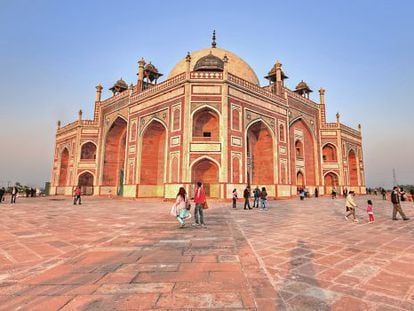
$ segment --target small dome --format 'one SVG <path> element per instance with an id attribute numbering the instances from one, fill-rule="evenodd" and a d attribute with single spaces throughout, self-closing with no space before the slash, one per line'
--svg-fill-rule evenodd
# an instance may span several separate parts
<path id="1" fill-rule="evenodd" d="M 224 67 L 224 61 L 219 58 L 220 57 L 214 56 L 210 51 L 210 54 L 199 59 L 196 63 L 194 67 L 194 71 L 223 71 Z"/>
<path id="2" fill-rule="evenodd" d="M 158 69 L 150 62 L 144 68 L 144 76 L 148 78 L 151 82 L 155 80 L 156 80 L 164 74 L 159 73 Z"/>
<path id="3" fill-rule="evenodd" d="M 309 87 L 306 82 L 303 81 L 303 80 L 296 86 L 295 91 L 314 92 L 309 88 Z"/>
<path id="4" fill-rule="evenodd" d="M 120 93 L 128 89 L 128 85 L 122 78 L 118 80 L 109 90 L 113 92 L 113 94 Z"/>
<path id="5" fill-rule="evenodd" d="M 257 76 L 251 67 L 241 58 L 235 54 L 227 50 L 219 48 L 206 48 L 190 53 L 191 61 L 190 70 L 193 71 L 195 70 L 195 65 L 203 58 L 211 54 L 215 57 L 223 60 L 224 56 L 228 56 L 228 61 L 227 65 L 228 72 L 232 74 L 256 85 L 260 85 L 259 80 Z M 184 58 L 179 61 L 169 73 L 168 78 L 171 78 L 186 71 L 186 59 Z"/>
<path id="6" fill-rule="evenodd" d="M 158 70 L 151 62 L 145 66 L 144 69 L 145 70 L 150 71 L 156 73 L 158 73 Z"/>
<path id="7" fill-rule="evenodd" d="M 126 82 L 122 79 L 122 78 L 118 80 L 115 84 L 117 86 L 125 88 L 128 88 L 128 86 Z"/>

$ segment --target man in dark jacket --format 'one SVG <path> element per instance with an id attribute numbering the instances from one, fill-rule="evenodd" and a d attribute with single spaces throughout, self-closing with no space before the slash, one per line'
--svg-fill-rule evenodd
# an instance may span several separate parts
<path id="1" fill-rule="evenodd" d="M 395 186 L 391 194 L 391 201 L 393 204 L 393 211 L 392 220 L 398 220 L 396 216 L 397 216 L 397 211 L 402 216 L 403 220 L 409 220 L 409 219 L 404 213 L 401 207 L 400 198 L 399 188 Z"/>
<path id="2" fill-rule="evenodd" d="M 13 186 L 11 192 L 11 204 L 16 203 L 16 199 L 18 192 L 17 186 Z"/>
<path id="3" fill-rule="evenodd" d="M 248 185 L 244 191 L 243 196 L 245 200 L 244 207 L 245 211 L 246 210 L 248 206 L 248 209 L 252 209 L 250 205 L 250 204 L 249 200 L 251 195 L 250 188 Z"/>
<path id="4" fill-rule="evenodd" d="M 3 200 L 3 196 L 5 195 L 5 188 L 3 187 L 1 188 L 0 189 L 0 204 Z"/>

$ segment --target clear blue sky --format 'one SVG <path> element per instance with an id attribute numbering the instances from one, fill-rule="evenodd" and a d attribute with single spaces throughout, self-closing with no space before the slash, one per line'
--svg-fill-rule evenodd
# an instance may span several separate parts
<path id="1" fill-rule="evenodd" d="M 212 30 L 216 28 L 218 46 L 230 50 L 248 62 L 262 80 L 276 60 L 280 60 L 289 79 L 286 84 L 292 88 L 303 78 L 314 90 L 313 99 L 318 100 L 318 89 L 322 85 L 326 90 L 327 118 L 334 122 L 336 112 L 341 112 L 341 122 L 354 127 L 362 123 L 367 186 L 390 186 L 392 182 L 392 168 L 396 169 L 398 183 L 414 183 L 413 103 L 414 67 L 414 1 L 355 1 L 120 1 L 75 1 L 1 0 L 0 21 L 0 183 L 19 181 L 33 185 L 41 185 L 50 179 L 56 122 L 59 118 L 64 124 L 75 120 L 79 109 L 83 109 L 85 118 L 92 118 L 96 84 L 100 82 L 105 88 L 104 97 L 109 96 L 108 88 L 121 77 L 129 83 L 136 81 L 137 61 L 141 56 L 152 62 L 166 75 L 187 52 L 209 46 Z"/>

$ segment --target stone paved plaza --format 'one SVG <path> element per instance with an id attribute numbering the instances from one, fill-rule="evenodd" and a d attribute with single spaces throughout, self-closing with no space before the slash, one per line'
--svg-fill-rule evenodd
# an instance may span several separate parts
<path id="1" fill-rule="evenodd" d="M 179 230 L 177 221 L 168 214 L 172 203 L 158 200 L 141 200 L 137 201 L 84 197 L 82 206 L 73 206 L 69 197 L 19 198 L 16 205 L 0 204 L 0 310 L 112 310 L 155 309 L 195 310 L 199 309 L 274 310 L 414 310 L 414 208 L 411 202 L 403 207 L 411 221 L 391 221 L 391 202 L 380 200 L 379 196 L 373 198 L 377 222 L 369 224 L 365 213 L 366 197 L 357 197 L 359 224 L 344 220 L 344 199 L 314 198 L 302 202 L 297 199 L 282 201 L 270 201 L 269 211 L 242 210 L 240 200 L 237 210 L 233 210 L 230 203 L 210 202 L 210 207 L 206 212 L 206 228 L 187 227 Z"/>

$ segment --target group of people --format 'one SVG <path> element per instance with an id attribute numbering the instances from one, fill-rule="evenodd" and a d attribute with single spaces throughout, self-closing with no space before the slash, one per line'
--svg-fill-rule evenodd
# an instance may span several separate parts
<path id="1" fill-rule="evenodd" d="M 180 187 L 176 197 L 176 200 L 172 207 L 170 214 L 176 218 L 180 224 L 180 228 L 184 228 L 186 224 L 186 220 L 191 219 L 191 214 L 190 212 L 191 208 L 191 204 L 185 189 L 184 187 Z M 194 202 L 195 206 L 194 211 L 194 222 L 191 226 L 198 227 L 205 227 L 204 216 L 204 209 L 208 208 L 205 191 L 203 186 L 201 182 L 197 182 L 194 193 Z"/>
<path id="2" fill-rule="evenodd" d="M 17 186 L 13 186 L 11 189 L 10 193 L 11 195 L 11 199 L 10 203 L 12 204 L 16 203 L 16 199 L 18 194 L 18 190 Z M 4 200 L 5 201 L 6 190 L 3 186 L 1 189 L 0 187 L 0 202 L 1 204 Z"/>
<path id="3" fill-rule="evenodd" d="M 405 214 L 401 206 L 401 201 L 405 201 L 405 192 L 401 191 L 402 190 L 398 187 L 396 185 L 391 193 L 391 200 L 393 207 L 392 220 L 398 220 L 397 213 L 399 213 L 403 220 L 410 220 Z M 346 205 L 345 203 L 346 211 L 345 218 L 347 221 L 352 214 L 354 223 L 359 221 L 356 217 L 356 211 L 357 205 L 354 200 L 355 192 L 350 190 L 346 198 Z M 367 206 L 366 211 L 368 215 L 368 219 L 369 223 L 373 223 L 375 221 L 373 208 L 373 204 L 372 200 L 367 200 Z"/>
<path id="4" fill-rule="evenodd" d="M 244 189 L 243 193 L 244 203 L 244 210 L 256 208 L 260 208 L 260 210 L 267 211 L 267 194 L 268 196 L 265 186 L 260 189 L 257 185 L 256 187 L 253 191 L 253 206 L 252 208 L 250 204 L 251 192 L 250 186 L 248 186 Z M 237 200 L 238 198 L 237 189 L 233 189 L 232 194 L 233 194 L 232 201 L 232 206 L 233 208 L 237 208 Z"/>

